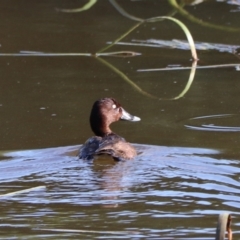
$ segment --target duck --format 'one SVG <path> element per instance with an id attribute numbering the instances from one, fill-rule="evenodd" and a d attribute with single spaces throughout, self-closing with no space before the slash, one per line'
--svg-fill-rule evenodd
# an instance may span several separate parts
<path id="1" fill-rule="evenodd" d="M 91 129 L 95 135 L 95 136 L 89 138 L 80 148 L 78 154 L 78 158 L 86 160 L 94 160 L 97 156 L 102 155 L 107 155 L 117 161 L 124 160 L 128 160 L 132 159 L 137 156 L 137 152 L 135 148 L 122 137 L 113 132 L 110 128 L 111 123 L 121 120 L 125 120 L 135 122 L 142 120 L 138 117 L 132 115 L 125 110 L 124 109 L 119 102 L 118 102 L 113 98 L 102 98 L 94 102 L 90 115 L 90 123 Z"/>

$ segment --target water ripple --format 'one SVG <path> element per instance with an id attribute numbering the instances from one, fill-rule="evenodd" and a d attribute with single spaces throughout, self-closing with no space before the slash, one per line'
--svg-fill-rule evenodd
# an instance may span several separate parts
<path id="1" fill-rule="evenodd" d="M 203 116 L 191 118 L 184 124 L 185 127 L 192 130 L 208 131 L 227 132 L 239 132 L 240 130 L 239 119 L 240 121 L 240 115 L 238 114 L 218 114 L 220 115 L 215 115 Z"/>
<path id="2" fill-rule="evenodd" d="M 121 237 L 129 239 L 139 237 L 151 239 L 160 238 L 164 239 L 183 236 L 193 238 L 202 231 L 199 227 L 214 234 L 214 226 L 210 228 L 199 220 L 204 216 L 215 216 L 222 210 L 232 211 L 236 214 L 240 212 L 239 161 L 232 159 L 222 159 L 221 152 L 213 149 L 154 146 L 135 144 L 140 154 L 135 160 L 118 162 L 109 161 L 103 162 L 99 161 L 91 162 L 80 160 L 75 156 L 77 146 L 25 151 L 5 152 L 0 163 L 0 179 L 1 185 L 0 194 L 11 192 L 42 185 L 46 186 L 45 190 L 28 192 L 13 196 L 7 199 L 0 199 L 2 205 L 1 210 L 4 223 L 19 229 L 28 227 L 30 232 L 32 228 L 60 228 L 85 229 L 87 233 L 72 233 L 65 234 L 68 239 L 101 237 L 103 232 L 88 233 L 88 229 L 114 229 L 123 231 Z M 129 230 L 130 225 L 135 227 L 138 233 L 123 233 Z M 51 236 L 55 239 L 59 238 L 59 233 L 51 232 L 47 238 Z M 118 233 L 109 235 L 110 239 L 120 237 Z M 38 230 L 39 239 L 45 235 Z M 32 219 L 29 225 L 27 219 Z"/>

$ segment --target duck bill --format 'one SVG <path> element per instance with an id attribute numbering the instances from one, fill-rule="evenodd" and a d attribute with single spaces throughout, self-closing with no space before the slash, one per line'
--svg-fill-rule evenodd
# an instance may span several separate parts
<path id="1" fill-rule="evenodd" d="M 140 117 L 134 116 L 130 114 L 122 108 L 122 115 L 120 119 L 122 120 L 133 121 L 134 122 L 142 120 L 139 118 Z"/>

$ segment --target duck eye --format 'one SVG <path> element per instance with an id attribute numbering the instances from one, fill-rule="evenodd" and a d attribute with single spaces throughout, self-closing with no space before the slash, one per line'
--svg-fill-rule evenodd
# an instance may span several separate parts
<path id="1" fill-rule="evenodd" d="M 117 106 L 114 104 L 112 106 L 113 109 L 116 109 Z"/>

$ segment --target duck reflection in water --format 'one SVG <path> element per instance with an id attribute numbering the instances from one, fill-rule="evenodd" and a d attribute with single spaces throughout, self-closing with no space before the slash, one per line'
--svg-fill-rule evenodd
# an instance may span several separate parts
<path id="1" fill-rule="evenodd" d="M 121 120 L 126 120 L 135 122 L 140 120 L 140 118 L 129 114 L 114 98 L 102 98 L 94 103 L 90 115 L 90 126 L 95 135 L 87 140 L 85 144 L 80 147 L 78 155 L 80 159 L 87 160 L 98 160 L 93 162 L 93 171 L 100 176 L 101 181 L 100 182 L 101 188 L 105 189 L 110 194 L 104 194 L 103 198 L 111 201 L 107 204 L 104 204 L 104 207 L 117 207 L 118 205 L 114 200 L 118 199 L 120 193 L 123 187 L 124 189 L 128 183 L 124 183 L 123 177 L 130 171 L 125 165 L 129 162 L 127 160 L 117 164 L 113 159 L 118 161 L 121 160 L 126 160 L 133 159 L 137 154 L 136 149 L 123 138 L 110 130 L 110 125 L 114 122 Z"/>
<path id="2" fill-rule="evenodd" d="M 111 156 L 115 160 L 124 160 L 133 159 L 137 154 L 135 148 L 129 143 L 125 139 L 111 131 L 110 127 L 111 123 L 121 120 L 126 120 L 135 122 L 140 120 L 140 118 L 132 115 L 125 111 L 121 105 L 115 99 L 111 98 L 102 98 L 94 103 L 92 109 L 90 116 L 90 122 L 91 128 L 95 135 L 87 140 L 83 146 L 79 149 L 79 153 L 78 155 L 80 159 L 91 160 L 100 155 L 107 155 Z"/>

